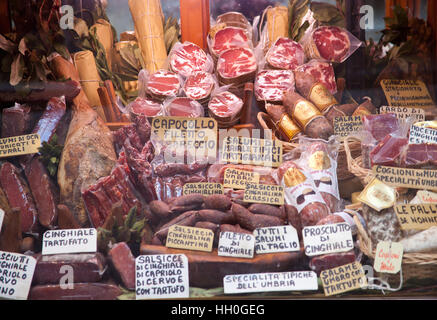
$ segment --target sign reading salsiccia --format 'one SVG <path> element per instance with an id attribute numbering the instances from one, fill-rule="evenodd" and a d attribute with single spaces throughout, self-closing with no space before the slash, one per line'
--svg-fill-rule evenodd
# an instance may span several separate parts
<path id="1" fill-rule="evenodd" d="M 6 138 L 0 139 L 0 158 L 7 157 L 12 157 L 22 155 L 39 153 L 38 149 L 40 148 L 41 144 L 40 138 L 39 134 L 28 134 L 30 135 L 17 136 Z"/>
<path id="2" fill-rule="evenodd" d="M 199 183 L 188 183 L 184 184 L 183 189 L 183 195 L 197 194 L 206 195 L 223 195 L 224 193 L 224 188 L 222 184 L 218 183 L 213 183 L 201 182 Z"/>
<path id="3" fill-rule="evenodd" d="M 254 233 L 255 237 L 255 250 L 257 254 L 271 253 L 280 252 L 291 252 L 300 250 L 299 240 L 298 235 L 296 229 L 292 226 L 280 226 L 276 227 L 272 227 L 260 228 L 255 229 Z"/>
<path id="4" fill-rule="evenodd" d="M 166 247 L 199 251 L 211 252 L 213 244 L 214 238 L 214 234 L 211 230 L 207 229 L 193 227 L 174 225 L 169 228 L 168 235 L 166 241 Z"/>
<path id="5" fill-rule="evenodd" d="M 259 203 L 264 204 L 279 205 L 279 206 L 284 204 L 284 189 L 282 186 L 262 184 L 257 184 L 247 183 L 246 186 L 244 196 L 244 202 L 251 203 Z"/>

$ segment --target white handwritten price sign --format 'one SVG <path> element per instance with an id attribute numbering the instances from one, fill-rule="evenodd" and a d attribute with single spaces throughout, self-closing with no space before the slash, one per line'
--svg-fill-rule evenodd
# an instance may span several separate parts
<path id="1" fill-rule="evenodd" d="M 305 227 L 302 232 L 305 251 L 306 256 L 314 256 L 331 253 L 346 252 L 353 249 L 354 245 L 352 237 L 351 226 L 346 223 L 340 223 L 336 224 L 332 224 L 326 225 Z"/>

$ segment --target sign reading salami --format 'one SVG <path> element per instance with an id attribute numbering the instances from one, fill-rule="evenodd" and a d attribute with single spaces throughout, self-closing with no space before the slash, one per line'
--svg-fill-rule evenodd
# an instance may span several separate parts
<path id="1" fill-rule="evenodd" d="M 244 196 L 244 202 L 252 203 L 256 203 L 276 205 L 284 205 L 284 189 L 282 186 L 261 184 L 257 184 L 247 183 L 246 186 Z"/>
<path id="2" fill-rule="evenodd" d="M 399 107 L 387 106 L 383 106 L 379 109 L 381 114 L 392 113 L 396 115 L 396 117 L 400 120 L 406 120 L 409 118 L 413 118 L 417 121 L 425 121 L 425 113 L 424 109 L 416 108 Z"/>
<path id="3" fill-rule="evenodd" d="M 345 265 L 335 268 L 322 271 L 320 275 L 325 295 L 326 296 L 330 296 L 358 289 L 367 287 L 367 279 L 361 264 L 358 262 L 353 262 L 353 263 Z"/>
<path id="4" fill-rule="evenodd" d="M 401 268 L 403 253 L 403 247 L 401 243 L 395 242 L 390 242 L 382 241 L 377 244 L 375 259 L 374 262 L 374 269 L 378 272 L 386 273 L 395 274 L 399 272 Z"/>
<path id="5" fill-rule="evenodd" d="M 166 247 L 199 251 L 211 252 L 213 244 L 214 238 L 214 234 L 211 230 L 207 229 L 192 227 L 174 225 L 169 228 L 167 239 L 166 242 Z"/>
<path id="6" fill-rule="evenodd" d="M 239 294 L 243 293 L 266 292 L 291 291 L 305 291 L 318 290 L 317 274 L 312 271 L 303 271 L 299 272 L 262 273 L 252 274 L 228 275 L 223 278 L 224 288 L 224 294 Z"/>
<path id="7" fill-rule="evenodd" d="M 333 127 L 334 125 L 334 134 L 338 136 L 341 139 L 353 134 L 356 133 L 362 129 L 363 123 L 363 117 L 361 116 L 343 116 L 341 117 L 335 117 Z"/>
<path id="8" fill-rule="evenodd" d="M 417 123 L 413 125 L 412 124 L 410 131 L 409 140 L 409 144 L 437 144 L 437 129 L 428 128 L 424 126 L 420 125 L 422 123 Z"/>
<path id="9" fill-rule="evenodd" d="M 390 106 L 398 107 L 417 108 L 421 108 L 425 109 L 434 107 L 435 105 L 429 92 L 424 82 L 419 80 L 404 80 L 386 79 L 381 81 L 381 85 Z"/>
<path id="10" fill-rule="evenodd" d="M 186 256 L 182 254 L 165 254 L 163 255 L 142 255 L 136 258 L 135 262 L 136 282 L 136 300 L 151 299 L 189 298 L 189 279 L 188 260 Z"/>
<path id="11" fill-rule="evenodd" d="M 394 207 L 401 229 L 406 230 L 425 230 L 429 228 L 437 225 L 437 204 L 402 204 Z"/>
<path id="12" fill-rule="evenodd" d="M 41 144 L 40 138 L 39 134 L 28 134 L 30 135 L 17 136 L 6 138 L 0 139 L 0 158 L 7 157 L 12 157 L 22 155 L 39 153 L 38 149 L 40 148 Z"/>
<path id="13" fill-rule="evenodd" d="M 53 230 L 46 231 L 43 236 L 42 247 L 42 254 L 45 255 L 57 254 L 76 253 L 93 253 L 97 252 L 97 230 L 93 228 L 87 229 L 75 229 Z"/>
<path id="14" fill-rule="evenodd" d="M 220 162 L 227 163 L 257 165 L 267 167 L 279 167 L 282 163 L 282 142 L 277 140 L 273 140 L 253 138 L 238 136 L 226 136 L 223 141 L 223 148 L 221 153 Z"/>
<path id="15" fill-rule="evenodd" d="M 386 184 L 393 187 L 399 187 L 417 189 L 424 189 L 437 191 L 437 170 L 415 169 L 403 168 L 380 166 L 379 165 L 372 168 L 373 173 L 377 179 Z"/>
<path id="16" fill-rule="evenodd" d="M 26 300 L 28 296 L 31 285 L 36 264 L 36 259 L 30 256 L 19 254 L 0 251 L 0 298 L 3 298 L 15 300 Z"/>
<path id="17" fill-rule="evenodd" d="M 224 188 L 245 189 L 248 183 L 252 183 L 256 184 L 259 183 L 260 176 L 259 173 L 250 171 L 242 170 L 231 168 L 226 168 L 224 175 L 224 182 L 223 184 Z"/>
<path id="18" fill-rule="evenodd" d="M 308 256 L 314 256 L 331 253 L 346 252 L 354 249 L 354 246 L 350 224 L 345 223 L 344 223 L 305 227 L 302 232 L 304 244 L 305 254 Z"/>
<path id="19" fill-rule="evenodd" d="M 295 228 L 291 226 L 280 226 L 274 227 L 259 228 L 254 231 L 255 239 L 255 250 L 257 254 L 269 253 L 282 252 L 288 252 L 299 251 L 300 249 L 299 241 L 297 232 Z"/>
<path id="20" fill-rule="evenodd" d="M 0 233 L 2 229 L 2 226 L 4 218 L 5 213 L 1 208 L 0 211 Z"/>
<path id="21" fill-rule="evenodd" d="M 224 188 L 222 184 L 218 183 L 213 183 L 201 182 L 199 183 L 188 183 L 184 184 L 183 189 L 183 195 L 197 194 L 206 195 L 206 196 L 211 195 L 223 195 L 224 193 Z"/>
<path id="22" fill-rule="evenodd" d="M 218 255 L 221 256 L 236 257 L 243 258 L 247 258 L 251 259 L 254 255 L 255 237 L 251 234 L 240 233 L 232 232 L 221 232 L 220 235 L 218 247 Z"/>

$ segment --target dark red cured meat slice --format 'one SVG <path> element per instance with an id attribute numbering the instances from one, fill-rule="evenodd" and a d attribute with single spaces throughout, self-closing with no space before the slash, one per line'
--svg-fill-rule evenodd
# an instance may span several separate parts
<path id="1" fill-rule="evenodd" d="M 344 265 L 352 263 L 356 261 L 356 257 L 354 251 L 350 251 L 343 253 L 337 253 L 329 254 L 313 257 L 310 262 L 310 268 L 318 274 L 319 276 L 322 271 L 338 267 Z"/>
<path id="2" fill-rule="evenodd" d="M 266 56 L 266 60 L 270 66 L 277 69 L 292 70 L 301 65 L 305 62 L 305 55 L 303 47 L 298 43 L 290 39 L 286 38 L 279 38 L 273 46 L 269 50 Z"/>
<path id="3" fill-rule="evenodd" d="M 215 85 L 214 77 L 208 72 L 198 71 L 200 72 L 195 72 L 190 75 L 185 82 L 184 87 L 184 91 L 187 97 L 195 100 L 199 100 L 207 98 L 211 93 Z"/>
<path id="4" fill-rule="evenodd" d="M 256 58 L 252 50 L 248 48 L 238 48 L 225 51 L 220 57 L 217 64 L 217 71 L 221 77 L 231 79 L 246 75 L 255 72 L 257 68 Z"/>
<path id="5" fill-rule="evenodd" d="M 242 109 L 243 105 L 243 101 L 237 96 L 230 92 L 226 91 L 216 95 L 211 99 L 208 106 L 211 117 L 212 116 L 215 118 L 231 118 L 237 115 Z"/>
<path id="6" fill-rule="evenodd" d="M 47 170 L 38 157 L 34 157 L 25 167 L 25 174 L 37 208 L 38 214 L 38 220 L 41 225 L 47 228 L 54 228 L 57 218 L 58 213 L 57 206 L 59 203 L 59 191 L 55 184 L 50 177 Z"/>
<path id="7" fill-rule="evenodd" d="M 250 40 L 246 33 L 243 29 L 239 28 L 231 27 L 227 27 L 217 32 L 214 37 L 212 47 L 212 51 L 216 56 L 220 56 L 224 52 L 230 49 L 232 49 L 244 47 L 249 48 L 250 46 Z"/>
<path id="8" fill-rule="evenodd" d="M 369 115 L 365 116 L 363 122 L 363 126 L 364 130 L 370 133 L 377 142 L 378 142 L 385 138 L 389 134 L 394 132 L 400 128 L 399 122 L 395 114 L 387 114 Z"/>
<path id="9" fill-rule="evenodd" d="M 184 77 L 188 77 L 192 73 L 196 71 L 208 71 L 210 68 L 210 63 L 205 52 L 200 47 L 195 44 L 189 42 L 185 42 L 172 52 L 170 59 L 170 64 L 172 71 L 181 75 Z"/>
<path id="10" fill-rule="evenodd" d="M 31 112 L 31 107 L 26 105 L 21 105 L 17 104 L 13 107 L 3 109 L 2 114 L 2 124 L 1 137 L 4 138 L 24 135 L 30 132 L 31 128 L 31 123 L 32 119 Z"/>
<path id="11" fill-rule="evenodd" d="M 407 149 L 404 155 L 402 165 L 408 167 L 417 167 L 419 168 L 428 165 L 429 161 L 428 146 L 427 144 L 409 144 Z"/>
<path id="12" fill-rule="evenodd" d="M 116 146 L 117 150 L 121 150 L 124 145 L 125 145 L 127 139 L 128 141 L 129 139 L 129 144 L 134 147 L 139 151 L 141 151 L 143 147 L 143 144 L 141 139 L 137 132 L 136 127 L 135 125 L 130 125 L 121 128 L 114 132 L 113 134 L 115 146 Z"/>
<path id="13" fill-rule="evenodd" d="M 203 108 L 201 104 L 196 101 L 192 99 L 185 97 L 179 97 L 172 100 L 165 108 L 168 116 L 181 117 L 189 117 L 194 118 L 203 116 Z"/>
<path id="14" fill-rule="evenodd" d="M 140 114 L 136 115 L 132 115 L 132 117 L 131 117 L 136 129 L 142 145 L 143 147 L 149 140 L 150 142 L 151 132 L 151 126 L 149 121 L 147 117 L 143 114 Z"/>
<path id="15" fill-rule="evenodd" d="M 350 40 L 348 35 L 346 31 L 338 27 L 332 26 L 323 26 L 316 29 L 313 34 L 312 38 L 316 46 L 319 53 L 322 58 L 332 62 L 336 62 L 340 63 L 345 60 L 350 50 Z"/>
<path id="16" fill-rule="evenodd" d="M 295 84 L 293 71 L 289 70 L 265 70 L 260 72 L 255 79 L 255 93 L 256 99 L 260 101 L 279 102 L 283 100 L 284 93 L 291 90 L 295 90 Z"/>
<path id="17" fill-rule="evenodd" d="M 29 293 L 29 300 L 115 300 L 123 293 L 120 287 L 114 284 L 102 283 L 75 283 L 73 289 L 67 289 L 63 286 L 59 285 L 39 285 L 32 287 Z"/>
<path id="18" fill-rule="evenodd" d="M 323 83 L 327 89 L 333 94 L 337 93 L 337 86 L 334 69 L 331 63 L 319 61 L 317 60 L 313 60 L 301 66 L 296 70 L 304 72 L 314 77 L 317 82 Z"/>
<path id="19" fill-rule="evenodd" d="M 150 99 L 139 97 L 133 101 L 130 107 L 130 113 L 135 116 L 141 114 L 142 114 L 148 117 L 152 117 L 156 116 L 162 111 L 162 107 L 161 103 Z"/>
<path id="20" fill-rule="evenodd" d="M 406 138 L 388 135 L 370 152 L 371 165 L 393 166 L 399 166 L 401 161 L 400 157 L 402 153 L 408 145 L 408 139 Z"/>
<path id="21" fill-rule="evenodd" d="M 27 184 L 20 174 L 19 170 L 13 165 L 10 163 L 4 162 L 0 169 L 0 183 L 2 188 L 5 192 L 11 208 L 19 208 L 21 212 L 21 229 L 23 233 L 29 233 L 37 231 L 38 227 L 37 220 L 37 211 L 33 197 Z"/>
<path id="22" fill-rule="evenodd" d="M 44 112 L 42 116 L 33 130 L 32 133 L 38 133 L 41 139 L 41 143 L 49 141 L 55 132 L 58 125 L 64 115 L 66 111 L 65 99 L 55 97 L 50 99 Z"/>
<path id="23" fill-rule="evenodd" d="M 149 93 L 157 97 L 171 97 L 175 96 L 179 93 L 180 85 L 180 81 L 178 75 L 173 72 L 164 70 L 159 70 L 150 76 L 147 82 L 147 89 Z"/>
<path id="24" fill-rule="evenodd" d="M 135 288 L 135 259 L 129 247 L 125 242 L 121 242 L 114 245 L 109 252 L 108 255 L 112 266 L 119 276 L 122 282 L 127 289 L 134 290 Z"/>
<path id="25" fill-rule="evenodd" d="M 81 253 L 79 254 L 60 254 L 44 256 L 40 254 L 35 255 L 37 262 L 33 279 L 33 284 L 40 285 L 55 284 L 59 284 L 61 279 L 65 274 L 64 272 L 60 273 L 63 266 L 69 266 L 73 269 L 74 275 L 74 280 L 76 283 L 85 282 L 97 282 L 101 280 L 106 268 L 106 261 L 104 256 L 100 253 Z"/>

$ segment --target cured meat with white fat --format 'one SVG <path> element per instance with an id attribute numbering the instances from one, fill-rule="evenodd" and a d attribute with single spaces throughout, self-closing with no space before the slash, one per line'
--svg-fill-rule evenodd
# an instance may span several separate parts
<path id="1" fill-rule="evenodd" d="M 130 106 L 130 111 L 131 117 L 133 116 L 137 116 L 141 114 L 150 117 L 161 115 L 162 111 L 162 104 L 159 102 L 151 99 L 140 97 L 139 97 L 133 101 Z"/>
<path id="2" fill-rule="evenodd" d="M 190 75 L 186 80 L 184 84 L 184 91 L 187 97 L 198 101 L 202 104 L 207 99 L 208 99 L 211 93 L 215 86 L 215 81 L 211 73 L 200 71 L 199 72 L 195 72 Z"/>
<path id="3" fill-rule="evenodd" d="M 241 113 L 243 105 L 243 101 L 238 97 L 231 92 L 225 91 L 214 96 L 210 101 L 208 106 L 209 114 L 212 118 L 216 119 L 219 122 L 230 122 L 237 118 Z"/>
<path id="4" fill-rule="evenodd" d="M 212 40 L 212 45 L 211 43 L 210 49 L 213 55 L 217 57 L 226 51 L 230 49 L 240 48 L 244 47 L 245 48 L 250 48 L 251 44 L 249 37 L 244 29 L 233 27 L 227 27 L 217 32 Z"/>
<path id="5" fill-rule="evenodd" d="M 334 26 L 321 26 L 314 31 L 310 40 L 305 46 L 305 51 L 310 58 L 320 58 L 332 62 L 340 63 L 347 59 L 351 46 L 351 42 L 347 31 L 341 28 Z"/>
<path id="6" fill-rule="evenodd" d="M 3 109 L 2 114 L 2 118 L 1 137 L 4 138 L 24 135 L 28 133 L 31 129 L 32 115 L 32 111 L 30 106 L 26 105 L 15 104 L 15 107 L 7 108 Z"/>
<path id="7" fill-rule="evenodd" d="M 255 95 L 257 100 L 274 104 L 275 103 L 281 103 L 283 99 L 284 93 L 291 90 L 295 90 L 295 84 L 294 75 L 291 70 L 265 70 L 260 72 L 255 79 L 255 87 L 254 85 Z"/>
<path id="8" fill-rule="evenodd" d="M 192 99 L 185 97 L 177 97 L 165 104 L 164 108 L 167 116 L 180 117 L 187 117 L 194 118 L 203 116 L 203 109 L 202 105 L 198 102 Z"/>
<path id="9" fill-rule="evenodd" d="M 151 97 L 160 100 L 162 100 L 168 97 L 174 97 L 178 95 L 180 88 L 180 80 L 177 74 L 173 72 L 165 70 L 159 70 L 153 74 L 149 76 L 146 86 L 147 86 L 146 91 Z"/>
<path id="10" fill-rule="evenodd" d="M 217 71 L 221 81 L 229 84 L 234 83 L 239 83 L 243 81 L 242 79 L 247 79 L 246 81 L 253 78 L 257 69 L 257 65 L 256 58 L 252 49 L 246 48 L 237 48 L 225 51 L 219 58 L 217 65 Z"/>
<path id="11" fill-rule="evenodd" d="M 334 69 L 331 63 L 317 60 L 313 60 L 297 68 L 296 70 L 302 72 L 306 73 L 314 77 L 317 82 L 321 83 L 333 94 L 337 93 L 337 86 L 335 74 Z"/>
<path id="12" fill-rule="evenodd" d="M 202 48 L 190 42 L 185 42 L 182 44 L 176 45 L 172 52 L 170 56 L 170 67 L 172 71 L 179 74 L 184 77 L 188 77 L 192 73 L 198 71 L 211 71 L 213 64 L 211 60 L 209 60 L 207 55 Z"/>
<path id="13" fill-rule="evenodd" d="M 266 60 L 269 66 L 274 69 L 294 70 L 297 67 L 301 65 L 305 62 L 305 55 L 303 47 L 298 43 L 290 39 L 286 38 L 279 38 L 275 43 L 269 50 L 266 55 Z"/>

